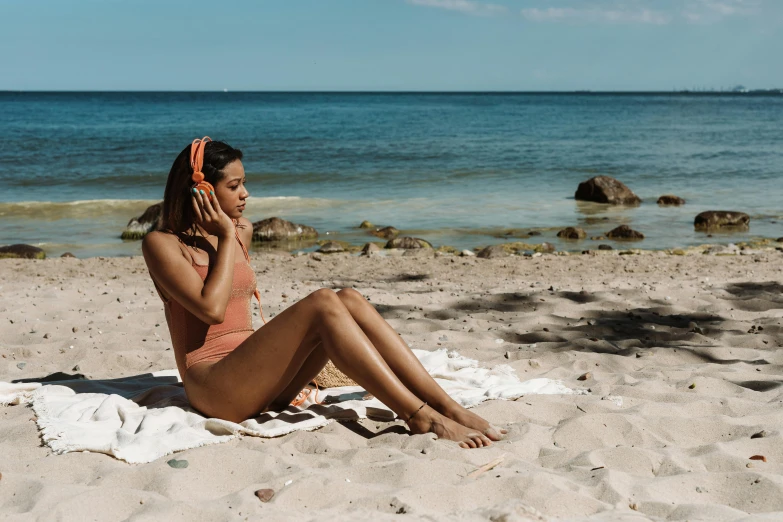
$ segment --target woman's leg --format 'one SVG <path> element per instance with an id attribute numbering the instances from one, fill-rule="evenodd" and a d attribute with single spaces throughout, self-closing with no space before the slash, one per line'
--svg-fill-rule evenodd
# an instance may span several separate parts
<path id="1" fill-rule="evenodd" d="M 315 350 L 320 344 L 328 358 L 346 374 L 384 403 L 403 419 L 407 419 L 415 412 L 419 412 L 407 422 L 413 433 L 434 432 L 439 437 L 457 441 L 464 447 L 477 447 L 490 444 L 490 440 L 483 435 L 443 416 L 428 406 L 418 411 L 423 401 L 402 384 L 357 324 L 338 296 L 332 290 L 318 290 L 287 309 L 255 332 L 229 355 L 216 363 L 202 363 L 189 368 L 186 377 L 186 390 L 193 405 L 207 414 L 235 421 L 241 421 L 258 413 L 270 405 L 290 386 L 306 364 L 315 369 L 324 357 Z M 320 360 L 315 364 L 309 361 L 314 351 Z"/>
<path id="2" fill-rule="evenodd" d="M 404 341 L 367 300 L 355 289 L 341 289 L 337 294 L 359 326 L 361 328 L 388 365 L 405 387 L 424 400 L 437 411 L 447 417 L 468 427 L 479 430 L 493 440 L 499 440 L 506 431 L 490 425 L 486 420 L 464 408 L 451 398 L 437 383 L 426 370 Z"/>

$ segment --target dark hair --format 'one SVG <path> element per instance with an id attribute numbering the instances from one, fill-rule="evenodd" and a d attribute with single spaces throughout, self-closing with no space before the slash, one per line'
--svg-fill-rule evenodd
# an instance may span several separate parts
<path id="1" fill-rule="evenodd" d="M 161 228 L 176 233 L 192 230 L 195 226 L 190 190 L 194 183 L 192 180 L 193 170 L 190 164 L 191 145 L 189 145 L 178 155 L 171 168 L 165 189 L 162 209 Z M 223 169 L 230 163 L 242 159 L 243 155 L 241 151 L 221 141 L 209 141 L 204 148 L 204 157 L 202 171 L 207 182 L 214 185 L 224 177 Z"/>

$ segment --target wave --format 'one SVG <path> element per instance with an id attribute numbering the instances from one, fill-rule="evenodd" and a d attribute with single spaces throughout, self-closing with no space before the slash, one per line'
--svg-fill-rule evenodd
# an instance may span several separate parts
<path id="1" fill-rule="evenodd" d="M 139 215 L 148 207 L 161 201 L 157 199 L 93 199 L 56 202 L 52 201 L 34 201 L 4 202 L 0 203 L 0 218 L 52 221 L 63 219 L 85 220 L 90 219 L 122 219 L 126 220 Z M 334 208 L 347 204 L 347 201 L 321 198 L 304 198 L 296 196 L 273 196 L 269 197 L 251 197 L 247 199 L 246 213 L 293 212 L 305 210 Z"/>

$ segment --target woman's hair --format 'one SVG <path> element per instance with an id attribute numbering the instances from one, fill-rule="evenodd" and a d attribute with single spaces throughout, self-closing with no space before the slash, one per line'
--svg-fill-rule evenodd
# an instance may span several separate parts
<path id="1" fill-rule="evenodd" d="M 193 229 L 195 225 L 191 195 L 193 169 L 190 164 L 191 145 L 189 145 L 178 155 L 171 168 L 165 189 L 162 209 L 161 228 L 176 233 L 184 232 Z M 210 141 L 205 144 L 202 171 L 207 182 L 214 185 L 224 177 L 223 169 L 232 162 L 242 159 L 243 155 L 241 151 L 221 141 Z"/>

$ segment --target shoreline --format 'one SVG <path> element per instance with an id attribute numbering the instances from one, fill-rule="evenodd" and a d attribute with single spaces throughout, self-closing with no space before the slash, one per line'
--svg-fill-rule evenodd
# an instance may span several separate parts
<path id="1" fill-rule="evenodd" d="M 133 466 L 96 453 L 53 454 L 42 443 L 27 406 L 0 407 L 0 446 L 7 457 L 1 464 L 0 505 L 9 515 L 120 518 L 133 516 L 200 519 L 245 516 L 288 520 L 326 516 L 347 519 L 392 519 L 404 512 L 412 519 L 456 517 L 485 521 L 489 516 L 528 519 L 604 520 L 637 517 L 736 520 L 756 514 L 783 516 L 783 424 L 778 405 L 783 369 L 783 251 L 768 249 L 744 255 L 668 255 L 664 253 L 515 256 L 487 260 L 411 250 L 398 257 L 273 253 L 251 253 L 267 319 L 319 288 L 353 287 L 362 292 L 411 347 L 429 350 L 448 348 L 488 366 L 509 365 L 523 381 L 540 376 L 560 380 L 572 389 L 589 390 L 586 395 L 528 395 L 516 401 L 487 401 L 474 411 L 509 430 L 508 438 L 484 450 L 464 450 L 426 435 L 408 436 L 399 422 L 334 423 L 318 430 L 269 439 L 249 437 L 174 454 L 190 463 L 187 469 L 171 469 L 164 460 Z M 74 259 L 0 259 L 0 326 L 0 381 L 46 376 L 59 371 L 92 379 L 115 378 L 176 367 L 162 308 L 141 256 Z M 475 480 L 466 475 L 502 455 L 504 462 Z M 262 487 L 275 490 L 274 499 L 262 504 L 253 493 Z"/>

